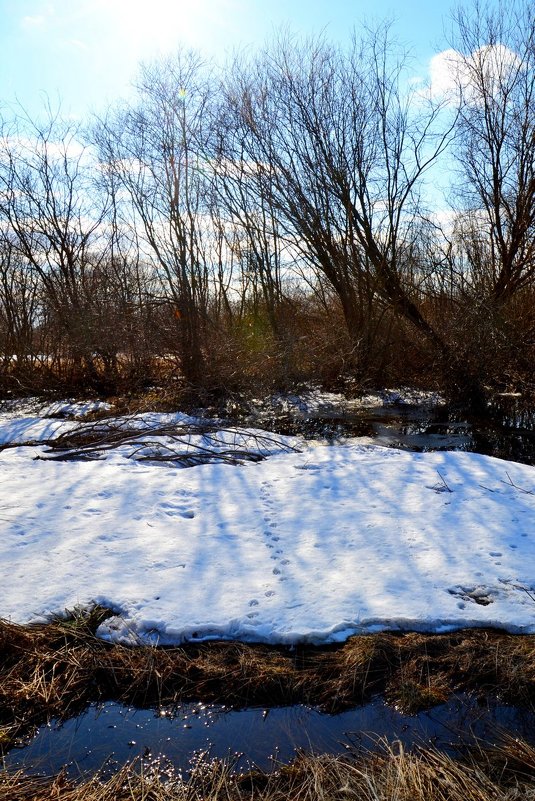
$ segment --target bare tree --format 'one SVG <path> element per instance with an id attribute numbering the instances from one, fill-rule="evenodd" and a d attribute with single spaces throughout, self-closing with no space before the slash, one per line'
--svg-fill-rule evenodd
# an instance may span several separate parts
<path id="1" fill-rule="evenodd" d="M 93 165 L 81 141 L 79 127 L 61 121 L 57 115 L 50 114 L 45 123 L 33 122 L 24 116 L 4 125 L 0 145 L 0 216 L 10 234 L 12 245 L 38 278 L 43 290 L 43 299 L 47 304 L 67 348 L 64 354 L 96 380 L 94 354 L 98 333 L 90 328 L 91 308 L 94 303 L 94 271 L 100 260 L 106 257 L 107 241 L 103 223 L 107 199 L 96 193 L 92 176 Z"/>
<path id="2" fill-rule="evenodd" d="M 130 206 L 132 227 L 142 229 L 138 241 L 142 251 L 155 264 L 167 297 L 170 301 L 183 374 L 188 381 L 195 382 L 203 372 L 202 334 L 206 321 L 210 266 L 206 251 L 208 241 L 210 170 L 206 154 L 209 116 L 206 112 L 210 97 L 209 84 L 202 63 L 195 55 L 180 53 L 175 59 L 144 67 L 141 73 L 136 104 L 111 114 L 97 126 L 95 135 L 99 146 L 101 159 L 119 182 Z"/>
<path id="3" fill-rule="evenodd" d="M 404 88 L 404 59 L 397 58 L 386 27 L 368 33 L 347 52 L 326 44 L 323 40 L 299 44 L 284 38 L 252 64 L 236 69 L 226 92 L 227 130 L 235 130 L 235 136 L 221 140 L 225 159 L 234 163 L 245 163 L 260 196 L 267 199 L 297 256 L 326 279 L 338 295 L 360 364 L 368 368 L 374 333 L 386 307 L 413 324 L 435 347 L 443 350 L 444 343 L 420 310 L 411 287 L 406 281 L 403 256 L 417 235 L 423 210 L 420 195 L 423 177 L 448 144 L 452 127 L 443 128 L 442 103 L 412 93 Z"/>
<path id="4" fill-rule="evenodd" d="M 530 283 L 535 275 L 535 10 L 532 3 L 521 0 L 491 6 L 477 0 L 470 8 L 458 10 L 455 16 L 456 31 L 454 37 L 457 56 L 454 66 L 463 101 L 458 122 L 459 132 L 457 154 L 460 176 L 457 199 L 464 214 L 459 225 L 459 237 L 465 248 L 477 295 L 488 306 L 501 307 L 518 291 Z"/>
<path id="5" fill-rule="evenodd" d="M 282 323 L 284 304 L 285 243 L 282 234 L 277 212 L 269 195 L 264 194 L 255 166 L 249 164 L 239 143 L 239 133 L 233 130 L 228 110 L 223 106 L 219 111 L 219 116 L 216 126 L 218 141 L 214 162 L 214 201 L 221 219 L 229 255 L 238 262 L 241 287 L 240 309 L 252 308 L 254 315 L 258 315 L 261 308 L 267 315 L 272 332 L 279 341 L 284 340 L 285 327 Z"/>
<path id="6" fill-rule="evenodd" d="M 0 240 L 0 315 L 1 359 L 4 374 L 22 374 L 34 361 L 34 329 L 38 320 L 38 283 L 28 264 L 19 254 L 9 236 L 5 234 Z"/>

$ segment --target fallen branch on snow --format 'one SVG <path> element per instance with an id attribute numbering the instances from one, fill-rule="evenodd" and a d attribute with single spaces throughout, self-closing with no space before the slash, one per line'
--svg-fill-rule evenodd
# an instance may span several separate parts
<path id="1" fill-rule="evenodd" d="M 513 482 L 508 472 L 506 472 L 507 477 L 508 481 L 501 480 L 500 482 L 512 487 L 522 493 L 530 495 L 534 495 L 535 493 L 534 491 L 525 489 L 526 488 L 521 487 Z"/>
<path id="2" fill-rule="evenodd" d="M 130 446 L 131 450 L 126 457 L 137 461 L 168 462 L 187 467 L 210 462 L 223 462 L 236 465 L 249 461 L 260 461 L 274 451 L 293 452 L 298 450 L 284 440 L 268 434 L 251 432 L 245 429 L 225 428 L 215 423 L 198 423 L 169 424 L 148 428 L 144 426 L 135 427 L 135 420 L 129 419 L 118 421 L 108 421 L 91 424 L 83 424 L 41 444 L 47 448 L 50 455 L 36 457 L 37 459 L 62 461 L 100 459 L 105 452 Z"/>

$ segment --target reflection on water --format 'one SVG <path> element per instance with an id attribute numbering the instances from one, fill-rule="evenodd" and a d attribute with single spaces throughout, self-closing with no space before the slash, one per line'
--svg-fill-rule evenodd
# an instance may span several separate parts
<path id="1" fill-rule="evenodd" d="M 378 698 L 366 705 L 337 715 L 328 715 L 303 706 L 266 709 L 252 708 L 232 712 L 219 705 L 185 704 L 171 710 L 137 710 L 112 702 L 90 707 L 81 715 L 60 725 L 53 722 L 41 728 L 29 745 L 11 750 L 6 756 L 6 766 L 46 774 L 57 773 L 65 764 L 70 775 L 100 770 L 106 762 L 107 773 L 139 756 L 150 760 L 162 754 L 178 772 L 187 773 L 196 754 L 207 752 L 213 758 L 235 757 L 237 771 L 255 765 L 268 771 L 276 761 L 288 762 L 293 758 L 297 749 L 315 753 L 339 753 L 382 746 L 378 740 L 399 741 L 406 747 L 429 744 L 454 753 L 460 745 L 478 738 L 486 742 L 495 742 L 501 729 L 535 742 L 535 713 L 491 702 L 481 705 L 474 699 L 464 695 L 416 716 L 404 715 Z"/>
<path id="2" fill-rule="evenodd" d="M 528 464 L 535 464 L 535 413 L 520 406 L 517 402 L 504 399 L 489 409 L 489 415 L 484 418 L 469 418 L 461 416 L 457 410 L 449 407 L 404 407 L 397 408 L 385 407 L 381 410 L 371 410 L 366 414 L 378 444 L 418 451 L 457 450 L 474 452 Z"/>
<path id="3" fill-rule="evenodd" d="M 299 434 L 308 439 L 321 438 L 331 440 L 349 437 L 372 436 L 378 444 L 415 451 L 458 450 L 475 452 L 529 464 L 535 464 L 535 407 L 518 397 L 499 396 L 489 405 L 487 417 L 479 418 L 467 416 L 458 409 L 438 404 L 413 405 L 405 403 L 392 403 L 377 407 L 356 407 L 349 402 L 326 404 L 319 409 L 308 411 L 298 408 L 268 411 L 264 410 L 248 418 L 246 422 L 283 434 Z"/>

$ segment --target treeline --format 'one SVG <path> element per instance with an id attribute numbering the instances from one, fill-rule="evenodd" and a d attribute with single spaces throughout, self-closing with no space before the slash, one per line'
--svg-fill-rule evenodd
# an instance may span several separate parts
<path id="1" fill-rule="evenodd" d="M 451 49 L 442 54 L 443 80 L 428 86 L 411 78 L 411 62 L 391 39 L 388 25 L 355 34 L 349 47 L 340 47 L 323 38 L 304 42 L 286 35 L 254 56 L 239 58 L 221 71 L 189 52 L 142 68 L 135 97 L 82 127 L 49 112 L 45 123 L 20 115 L 4 119 L 0 147 L 0 391 L 87 387 L 109 393 L 168 379 L 199 393 L 286 386 L 312 377 L 332 386 L 345 380 L 362 387 L 398 381 L 437 385 L 476 405 L 488 392 L 530 386 L 535 348 L 535 13 L 531 2 L 489 7 L 477 4 L 456 13 Z"/>

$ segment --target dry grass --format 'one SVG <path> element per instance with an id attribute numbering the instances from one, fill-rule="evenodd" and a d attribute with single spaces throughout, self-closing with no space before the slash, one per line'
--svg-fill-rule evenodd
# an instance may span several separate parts
<path id="1" fill-rule="evenodd" d="M 384 693 L 388 701 L 410 714 L 446 700 L 450 693 L 468 691 L 480 696 L 497 695 L 506 702 L 532 707 L 535 703 L 535 636 L 515 636 L 496 631 L 468 630 L 443 635 L 403 634 L 379 634 L 351 638 L 344 645 L 327 648 L 302 647 L 291 649 L 226 642 L 191 644 L 176 648 L 146 647 L 131 648 L 107 643 L 94 636 L 99 622 L 108 612 L 98 609 L 49 624 L 24 627 L 0 621 L 0 746 L 5 746 L 49 718 L 65 718 L 79 713 L 88 703 L 110 699 L 139 706 L 170 705 L 191 699 L 237 707 L 302 703 L 317 706 L 328 712 L 337 712 L 363 702 L 375 693 Z"/>
<path id="2" fill-rule="evenodd" d="M 62 775 L 49 779 L 29 777 L 20 772 L 0 774 L 0 801 L 289 801 L 425 801 L 533 801 L 535 797 L 535 782 L 533 778 L 535 752 L 528 744 L 511 742 L 507 747 L 517 752 L 517 763 L 510 762 L 507 771 L 499 770 L 493 753 L 481 750 L 476 757 L 458 760 L 433 750 L 423 750 L 410 753 L 395 747 L 386 747 L 384 753 L 357 757 L 299 756 L 291 765 L 283 766 L 269 774 L 258 771 L 238 776 L 233 773 L 229 763 L 200 761 L 186 780 L 136 764 L 124 767 L 110 779 L 103 781 L 96 777 L 76 782 L 68 780 Z"/>

